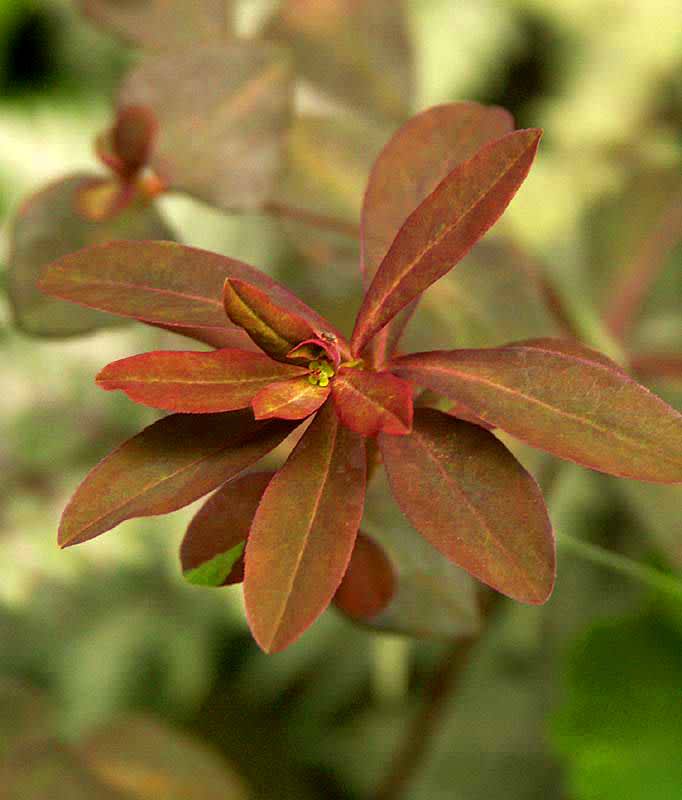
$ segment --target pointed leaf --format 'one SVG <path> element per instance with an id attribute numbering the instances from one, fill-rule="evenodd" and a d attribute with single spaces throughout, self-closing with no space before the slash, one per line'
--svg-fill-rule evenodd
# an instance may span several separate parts
<path id="1" fill-rule="evenodd" d="M 521 343 L 498 348 L 478 350 L 437 351 L 397 358 L 394 368 L 397 374 L 461 403 L 486 422 L 500 428 L 530 444 L 561 457 L 610 474 L 655 482 L 670 483 L 682 481 L 682 416 L 661 400 L 604 359 L 594 360 L 587 348 L 572 346 Z"/>
<path id="2" fill-rule="evenodd" d="M 190 3 L 185 0 L 137 0 L 133 2 L 122 2 L 118 0 L 79 0 L 83 12 L 95 22 L 131 43 L 148 49 L 173 51 L 178 48 L 228 40 L 232 30 L 232 10 L 230 0 L 194 0 Z"/>
<path id="3" fill-rule="evenodd" d="M 553 588 L 555 572 L 554 540 L 546 508 L 537 484 L 496 437 L 483 429 L 455 419 L 433 409 L 418 409 L 415 413 L 413 433 L 403 437 L 380 435 L 379 441 L 392 492 L 399 506 L 417 530 L 446 557 L 497 590 L 521 602 L 541 604 L 547 600 Z"/>
<path id="4" fill-rule="evenodd" d="M 211 413 L 247 408 L 255 395 L 275 381 L 306 375 L 308 370 L 297 366 L 278 363 L 261 353 L 252 353 L 229 349 L 223 349 L 213 352 L 156 351 L 123 359 L 108 365 L 97 376 L 97 385 L 106 390 L 121 389 L 134 401 L 151 407 L 186 413 Z"/>
<path id="5" fill-rule="evenodd" d="M 214 493 L 194 517 L 188 528 L 180 548 L 180 556 L 184 577 L 188 582 L 204 586 L 223 586 L 241 582 L 243 578 L 243 550 L 256 509 L 273 473 L 250 473 L 231 481 Z"/>
<path id="6" fill-rule="evenodd" d="M 151 167 L 170 188 L 189 193 L 215 206 L 228 210 L 258 209 L 271 197 L 279 170 L 291 105 L 291 71 L 286 52 L 271 43 L 248 41 L 188 48 L 146 58 L 128 77 L 119 94 L 120 106 L 142 106 L 151 110 L 160 125 L 150 160 Z"/>
<path id="7" fill-rule="evenodd" d="M 112 150 L 119 159 L 127 175 L 134 175 L 146 165 L 153 151 L 153 147 L 158 131 L 158 122 L 150 109 L 140 106 L 130 105 L 119 109 L 115 123 L 110 133 L 111 145 Z"/>
<path id="8" fill-rule="evenodd" d="M 342 581 L 334 597 L 335 606 L 353 619 L 360 620 L 369 620 L 384 610 L 394 596 L 396 589 L 396 580 L 394 568 L 384 550 L 369 537 L 360 532 L 357 537 L 349 565 Z"/>
<path id="9" fill-rule="evenodd" d="M 184 328 L 205 328 L 210 336 L 222 337 L 227 329 L 234 333 L 234 328 L 226 318 L 221 298 L 226 277 L 235 277 L 248 282 L 271 294 L 273 300 L 290 303 L 308 313 L 307 307 L 273 279 L 251 266 L 215 253 L 170 242 L 149 241 L 139 242 L 112 242 L 72 253 L 51 264 L 40 281 L 40 288 L 46 293 L 94 308 L 154 324 Z"/>
<path id="10" fill-rule="evenodd" d="M 352 339 L 353 354 L 360 353 L 372 337 L 402 309 L 415 299 L 429 286 L 453 267 L 499 218 L 524 180 L 536 153 L 541 134 L 537 129 L 516 131 L 487 144 L 470 159 L 457 166 L 411 214 L 403 225 L 384 258 L 368 290 L 359 313 Z"/>
<path id="11" fill-rule="evenodd" d="M 200 498 L 254 463 L 284 440 L 293 429 L 293 424 L 279 421 L 261 422 L 255 421 L 250 411 L 237 411 L 223 414 L 203 415 L 172 415 L 157 421 L 107 456 L 82 482 L 66 507 L 60 524 L 59 543 L 63 547 L 88 541 L 130 518 L 160 515 L 176 510 Z"/>
<path id="12" fill-rule="evenodd" d="M 83 187 L 97 177 L 92 175 L 78 174 L 53 183 L 27 200 L 19 210 L 10 233 L 10 253 L 8 257 L 8 290 L 16 324 L 26 333 L 45 336 L 65 336 L 76 335 L 119 323 L 113 317 L 49 298 L 39 291 L 36 284 L 46 266 L 56 259 L 86 246 L 116 239 L 172 239 L 173 235 L 153 206 L 136 203 L 111 219 L 95 222 L 85 218 L 76 210 L 79 195 Z"/>
<path id="13" fill-rule="evenodd" d="M 293 420 L 305 419 L 322 406 L 329 396 L 331 390 L 329 386 L 325 387 L 311 384 L 306 377 L 275 382 L 261 391 L 253 398 L 251 405 L 256 419 L 266 419 L 275 418 Z"/>
<path id="14" fill-rule="evenodd" d="M 256 513 L 246 549 L 244 593 L 248 620 L 255 639 L 265 652 L 278 652 L 295 640 L 327 607 L 347 568 L 363 512 L 366 470 L 363 438 L 340 425 L 331 405 L 327 404 L 319 413 L 285 464 L 268 486 Z"/>
<path id="15" fill-rule="evenodd" d="M 321 90 L 366 115 L 396 119 L 405 118 L 411 104 L 414 84 L 412 57 L 403 4 L 392 0 L 319 0 L 313 3 L 306 0 L 284 0 L 275 19 L 265 33 L 267 38 L 282 42 L 293 50 L 297 72 Z"/>
<path id="16" fill-rule="evenodd" d="M 380 432 L 397 435 L 407 434 L 411 431 L 413 409 L 412 390 L 409 384 L 388 372 L 378 372 L 342 367 L 332 381 L 332 395 L 338 416 L 344 424 L 352 430 L 365 436 L 374 436 Z"/>
<path id="17" fill-rule="evenodd" d="M 274 358 L 283 359 L 300 343 L 316 336 L 316 332 L 306 320 L 299 315 L 273 303 L 268 294 L 245 282 L 227 278 L 223 291 L 223 302 L 228 318 L 236 325 L 244 329 L 259 348 Z"/>

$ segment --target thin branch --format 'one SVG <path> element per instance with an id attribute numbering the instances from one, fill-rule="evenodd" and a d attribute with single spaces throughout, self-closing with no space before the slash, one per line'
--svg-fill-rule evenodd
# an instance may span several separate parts
<path id="1" fill-rule="evenodd" d="M 265 212 L 281 218 L 294 220 L 317 228 L 341 234 L 356 239 L 360 239 L 360 229 L 358 225 L 331 216 L 319 214 L 307 210 L 291 207 L 274 201 L 266 204 Z"/>
<path id="2" fill-rule="evenodd" d="M 682 238 L 682 194 L 677 194 L 663 214 L 649 237 L 643 243 L 630 266 L 626 269 L 622 281 L 615 287 L 610 304 L 605 314 L 605 321 L 612 334 L 622 342 L 636 318 L 647 293 L 663 267 L 667 256 L 672 249 Z"/>

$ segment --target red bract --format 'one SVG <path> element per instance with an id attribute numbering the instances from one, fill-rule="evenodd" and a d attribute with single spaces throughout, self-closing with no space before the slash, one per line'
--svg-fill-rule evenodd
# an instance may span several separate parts
<path id="1" fill-rule="evenodd" d="M 115 243 L 86 249 L 58 261 L 47 272 L 42 288 L 59 297 L 170 328 L 218 345 L 216 352 L 155 352 L 124 359 L 102 369 L 97 381 L 105 389 L 123 389 L 134 401 L 173 412 L 110 455 L 83 481 L 64 513 L 59 534 L 63 546 L 85 541 L 129 518 L 170 512 L 221 486 L 192 522 L 182 547 L 183 570 L 191 582 L 217 586 L 240 581 L 243 567 L 247 615 L 256 640 L 268 653 L 281 650 L 298 637 L 330 603 L 353 559 L 337 603 L 355 617 L 373 617 L 389 604 L 396 579 L 383 552 L 364 538 L 353 552 L 363 513 L 367 475 L 381 454 L 396 501 L 416 530 L 444 556 L 496 590 L 525 603 L 542 604 L 551 595 L 555 573 L 554 537 L 538 485 L 490 429 L 498 428 L 551 453 L 612 474 L 660 482 L 682 481 L 682 417 L 600 354 L 572 342 L 542 339 L 479 350 L 457 350 L 393 356 L 402 328 L 421 293 L 456 264 L 501 214 L 528 173 L 541 134 L 537 130 L 508 132 L 508 115 L 468 103 L 428 110 L 409 122 L 386 146 L 370 179 L 363 217 L 363 252 L 368 286 L 351 341 L 282 286 L 251 267 L 211 253 L 169 243 Z M 303 421 L 311 420 L 283 467 L 274 474 L 238 475 L 285 439 Z M 449 414 L 412 404 L 418 388 L 441 395 L 454 404 Z M 390 165 L 400 165 L 394 185 L 389 179 Z"/>

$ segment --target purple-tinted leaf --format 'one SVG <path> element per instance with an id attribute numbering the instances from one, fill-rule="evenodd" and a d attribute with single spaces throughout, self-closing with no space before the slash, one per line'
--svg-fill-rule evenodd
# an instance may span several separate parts
<path id="1" fill-rule="evenodd" d="M 81 483 L 64 511 L 59 529 L 59 544 L 63 547 L 88 541 L 130 518 L 160 515 L 176 510 L 200 498 L 254 463 L 284 440 L 293 429 L 293 424 L 280 421 L 256 422 L 249 410 L 209 415 L 172 415 L 158 421 L 111 453 Z"/>
<path id="2" fill-rule="evenodd" d="M 384 610 L 394 596 L 396 589 L 395 571 L 385 551 L 373 540 L 360 532 L 357 537 L 349 565 L 341 583 L 334 596 L 334 605 L 354 620 L 369 620 Z"/>
<path id="3" fill-rule="evenodd" d="M 439 351 L 402 357 L 396 360 L 394 370 L 401 376 L 461 403 L 484 421 L 502 429 L 536 447 L 592 468 L 620 476 L 665 483 L 682 482 L 682 416 L 601 356 L 597 361 L 588 349 L 576 344 L 537 342 L 513 344 L 497 349 Z"/>
<path id="4" fill-rule="evenodd" d="M 253 353 L 227 349 L 208 352 L 156 351 L 123 359 L 108 365 L 97 376 L 97 385 L 106 390 L 122 389 L 134 402 L 165 410 L 187 413 L 211 413 L 234 410 L 248 407 L 255 395 L 275 381 L 306 375 L 306 369 L 292 365 L 278 363 L 262 353 Z"/>
<path id="5" fill-rule="evenodd" d="M 131 43 L 148 49 L 173 51 L 184 46 L 196 46 L 227 41 L 232 36 L 232 0 L 132 0 L 78 0 L 84 13 L 101 26 Z"/>
<path id="6" fill-rule="evenodd" d="M 266 31 L 266 36 L 292 47 L 298 73 L 318 88 L 367 115 L 403 119 L 410 108 L 413 86 L 413 72 L 412 55 L 404 17 L 403 3 L 394 0 L 285 0 L 275 20 Z"/>
<path id="7" fill-rule="evenodd" d="M 35 286 L 43 270 L 52 261 L 87 246 L 118 239 L 172 239 L 173 235 L 163 221 L 154 207 L 137 203 L 113 218 L 95 222 L 85 218 L 76 210 L 79 194 L 84 186 L 93 180 L 97 180 L 96 176 L 82 174 L 69 177 L 54 183 L 28 199 L 20 209 L 14 221 L 10 235 L 10 252 L 8 258 L 8 289 L 16 324 L 27 333 L 44 336 L 70 336 L 117 324 L 116 318 L 49 298 Z"/>
<path id="8" fill-rule="evenodd" d="M 246 547 L 244 594 L 248 621 L 255 639 L 264 651 L 273 652 L 281 650 L 297 638 L 327 607 L 347 568 L 363 512 L 366 472 L 363 438 L 341 426 L 331 404 L 327 404 L 318 414 L 285 464 L 270 483 L 257 510 Z"/>
<path id="9" fill-rule="evenodd" d="M 284 136 L 289 120 L 291 70 L 284 51 L 269 43 L 249 41 L 220 46 L 210 45 L 172 52 L 145 59 L 128 78 L 121 91 L 119 101 L 122 106 L 135 105 L 150 109 L 160 125 L 150 164 L 170 189 L 185 191 L 225 210 L 259 209 L 271 196 L 280 165 Z"/>
<path id="10" fill-rule="evenodd" d="M 293 420 L 305 419 L 317 410 L 328 399 L 330 392 L 330 388 L 311 384 L 306 377 L 300 377 L 274 383 L 262 390 L 253 398 L 252 407 L 256 419 L 266 419 L 275 418 Z"/>
<path id="11" fill-rule="evenodd" d="M 367 292 L 358 316 L 352 340 L 353 354 L 359 354 L 374 335 L 399 312 L 454 266 L 495 222 L 504 211 L 525 178 L 536 153 L 541 134 L 537 129 L 515 131 L 487 144 L 471 158 L 457 166 L 408 217 L 382 261 Z"/>
<path id="12" fill-rule="evenodd" d="M 332 395 L 337 413 L 344 425 L 364 436 L 374 436 L 380 432 L 396 435 L 404 435 L 411 431 L 413 403 L 411 386 L 407 383 L 388 372 L 378 372 L 342 367 L 332 382 Z"/>
<path id="13" fill-rule="evenodd" d="M 273 473 L 250 473 L 231 481 L 214 493 L 194 517 L 188 528 L 180 549 L 180 558 L 184 577 L 191 583 L 204 586 L 223 586 L 241 582 L 243 578 L 243 550 L 256 509 Z"/>
<path id="14" fill-rule="evenodd" d="M 525 603 L 540 604 L 547 600 L 553 588 L 555 572 L 554 540 L 547 512 L 538 485 L 495 436 L 481 428 L 455 419 L 433 409 L 418 409 L 415 413 L 413 433 L 402 437 L 380 435 L 379 441 L 393 494 L 397 502 L 414 527 L 446 557 L 500 592 Z"/>

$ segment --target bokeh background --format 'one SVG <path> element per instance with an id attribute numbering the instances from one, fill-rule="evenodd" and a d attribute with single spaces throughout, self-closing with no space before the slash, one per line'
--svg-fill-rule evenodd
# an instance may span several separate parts
<path id="1" fill-rule="evenodd" d="M 330 611 L 294 646 L 273 658 L 259 652 L 246 630 L 239 589 L 203 590 L 183 584 L 176 549 L 193 509 L 156 519 L 129 522 L 91 544 L 61 552 L 55 544 L 59 513 L 79 480 L 110 449 L 155 417 L 149 411 L 94 387 L 93 376 L 107 361 L 166 344 L 165 334 L 131 326 L 67 340 L 39 340 L 16 331 L 5 295 L 7 247 L 12 220 L 23 198 L 50 181 L 82 168 L 96 168 L 91 140 L 111 122 L 111 97 L 136 54 L 85 20 L 67 0 L 0 0 L 0 796 L 9 800 L 162 798 L 348 799 L 372 797 L 429 689 L 430 678 L 451 643 L 375 634 Z M 504 600 L 472 655 L 456 690 L 443 700 L 442 717 L 404 796 L 418 800 L 533 800 L 677 800 L 682 794 L 682 595 L 674 582 L 682 567 L 682 493 L 608 478 L 564 464 L 553 471 L 549 506 L 559 535 L 559 579 L 554 597 L 545 609 L 526 608 Z M 542 126 L 546 132 L 536 166 L 500 225 L 530 255 L 594 343 L 615 347 L 597 320 L 607 288 L 682 191 L 682 1 L 671 0 L 407 0 L 405 7 L 416 72 L 415 110 L 460 98 L 500 104 L 513 111 L 519 126 Z M 182 196 L 162 199 L 163 212 L 183 241 L 249 261 L 312 293 L 323 283 L 332 307 L 356 281 L 352 271 L 302 272 L 285 225 L 259 215 L 226 215 Z M 682 352 L 682 251 L 672 247 L 630 339 L 641 350 Z M 441 328 L 455 319 L 453 340 L 485 344 L 491 310 L 473 288 L 473 295 L 445 294 L 431 303 Z M 245 32 L 267 15 L 271 2 L 244 0 L 240 6 Z M 680 375 L 651 385 L 682 409 Z M 518 451 L 534 470 L 548 467 L 532 454 Z M 361 181 L 349 188 L 352 205 L 360 202 Z"/>

